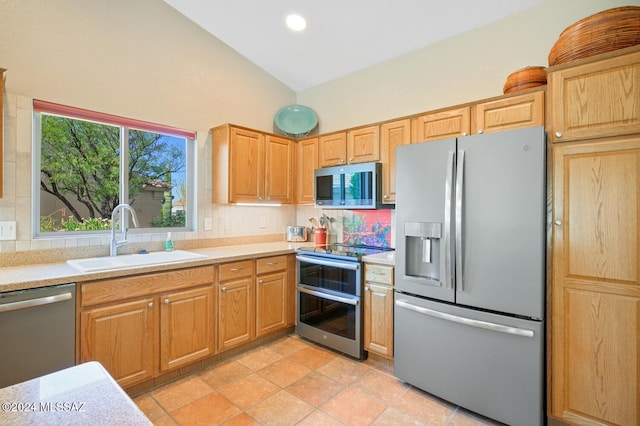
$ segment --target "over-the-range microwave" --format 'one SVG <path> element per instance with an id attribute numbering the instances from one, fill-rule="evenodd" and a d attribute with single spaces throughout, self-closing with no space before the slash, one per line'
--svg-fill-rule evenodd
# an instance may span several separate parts
<path id="1" fill-rule="evenodd" d="M 382 176 L 380 163 L 370 162 L 364 163 L 316 169 L 314 173 L 315 179 L 315 206 L 330 209 L 365 209 L 388 208 L 394 205 L 381 205 L 381 188 Z"/>

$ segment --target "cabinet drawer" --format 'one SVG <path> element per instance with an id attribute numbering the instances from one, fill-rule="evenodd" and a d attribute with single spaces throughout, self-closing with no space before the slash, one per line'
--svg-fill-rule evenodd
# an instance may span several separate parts
<path id="1" fill-rule="evenodd" d="M 286 255 L 282 255 L 280 256 L 275 256 L 264 258 L 257 259 L 256 263 L 257 273 L 258 275 L 271 272 L 285 270 L 287 265 Z"/>
<path id="2" fill-rule="evenodd" d="M 221 282 L 235 279 L 243 277 L 248 277 L 253 275 L 253 260 L 247 260 L 245 261 L 234 262 L 222 264 L 219 267 L 219 281 Z"/>
<path id="3" fill-rule="evenodd" d="M 384 284 L 390 285 L 392 286 L 394 282 L 393 280 L 394 274 L 394 267 L 390 266 L 380 265 L 376 264 L 366 263 L 365 266 L 365 281 L 370 282 L 368 281 Z"/>
<path id="4" fill-rule="evenodd" d="M 83 284 L 81 288 L 81 306 L 87 306 L 150 295 L 161 292 L 174 290 L 208 284 L 212 284 L 214 280 L 214 266 L 190 268 L 166 272 L 141 275 L 122 278 L 107 279 L 94 281 Z"/>

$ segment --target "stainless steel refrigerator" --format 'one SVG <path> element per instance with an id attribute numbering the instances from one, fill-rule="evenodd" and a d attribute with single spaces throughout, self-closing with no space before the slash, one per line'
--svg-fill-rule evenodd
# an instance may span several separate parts
<path id="1" fill-rule="evenodd" d="M 396 189 L 396 269 L 394 319 L 395 345 L 394 369 L 397 377 L 430 393 L 487 417 L 512 425 L 539 425 L 544 423 L 544 354 L 546 201 L 545 136 L 543 127 L 537 127 L 414 144 L 397 148 Z"/>

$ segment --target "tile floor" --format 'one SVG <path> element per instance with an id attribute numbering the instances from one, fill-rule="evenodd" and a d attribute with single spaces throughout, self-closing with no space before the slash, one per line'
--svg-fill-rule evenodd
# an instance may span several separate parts
<path id="1" fill-rule="evenodd" d="M 394 377 L 390 368 L 383 363 L 370 360 L 359 362 L 320 347 L 291 335 L 221 362 L 201 371 L 136 397 L 134 401 L 155 425 L 190 425 L 195 424 L 218 425 L 435 425 L 495 425 L 498 424 L 432 396 L 400 381 Z"/>

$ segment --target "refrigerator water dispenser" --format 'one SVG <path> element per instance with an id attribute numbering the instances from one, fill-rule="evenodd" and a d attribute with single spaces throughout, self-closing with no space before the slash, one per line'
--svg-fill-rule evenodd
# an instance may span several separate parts
<path id="1" fill-rule="evenodd" d="M 440 277 L 440 252 L 442 223 L 436 222 L 406 222 L 404 232 L 406 241 L 405 272 L 407 278 L 416 278 L 422 280 L 434 280 L 433 285 L 439 285 Z"/>

